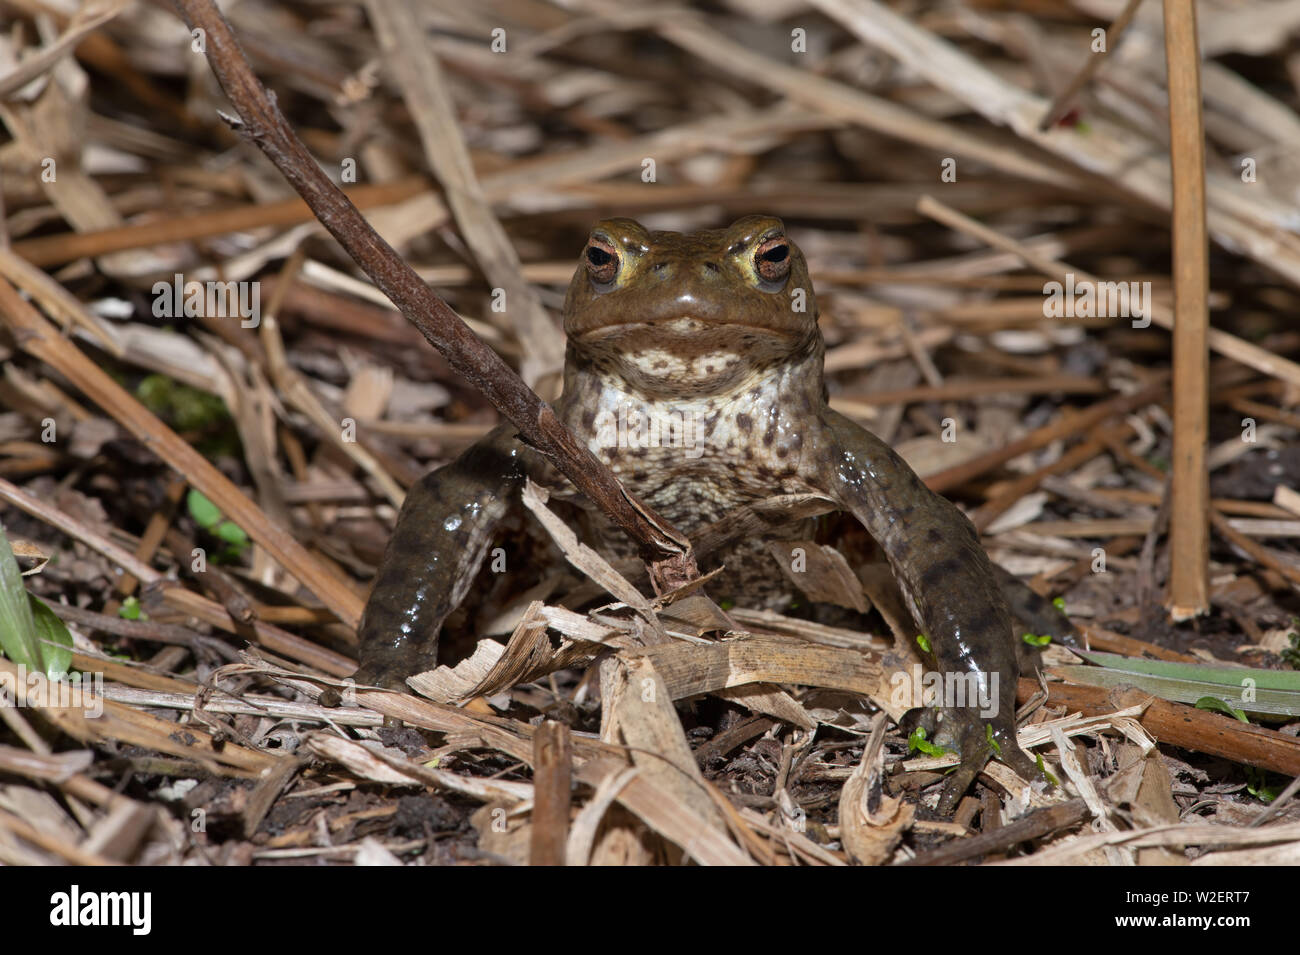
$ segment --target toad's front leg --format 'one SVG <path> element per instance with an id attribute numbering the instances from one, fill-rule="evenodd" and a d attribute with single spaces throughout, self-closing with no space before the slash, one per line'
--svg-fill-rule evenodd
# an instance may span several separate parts
<path id="1" fill-rule="evenodd" d="M 946 784 L 939 809 L 949 813 L 993 753 L 1028 780 L 1039 776 L 1034 763 L 1018 747 L 1015 731 L 1015 699 L 1019 668 L 1009 611 L 991 564 L 970 521 L 951 502 L 930 490 L 894 450 L 847 418 L 828 410 L 824 414 L 825 431 L 816 444 L 825 491 L 863 524 L 884 551 L 918 628 L 927 635 L 940 671 L 961 675 L 965 687 L 976 689 L 974 700 L 968 691 L 964 701 L 944 699 L 943 716 L 960 749 L 961 763 Z"/>
<path id="2" fill-rule="evenodd" d="M 378 572 L 359 627 L 361 665 L 354 677 L 357 683 L 404 690 L 406 677 L 436 667 L 439 631 L 446 617 L 459 605 L 476 576 L 500 522 L 524 477 L 524 450 L 515 435 L 515 427 L 507 424 L 495 429 L 452 462 L 428 474 L 409 490 Z"/>

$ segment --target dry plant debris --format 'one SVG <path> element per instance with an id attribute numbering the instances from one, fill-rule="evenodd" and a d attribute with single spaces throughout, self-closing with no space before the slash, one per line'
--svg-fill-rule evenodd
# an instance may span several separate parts
<path id="1" fill-rule="evenodd" d="M 0 862 L 15 864 L 974 864 L 1226 865 L 1300 863 L 1300 726 L 1295 713 L 1200 708 L 1082 681 L 1079 656 L 1052 647 L 1043 683 L 1023 679 L 1021 741 L 1060 785 L 1029 784 L 994 762 L 950 819 L 932 809 L 949 756 L 912 753 L 896 688 L 912 672 L 911 625 L 888 585 L 844 548 L 806 542 L 815 582 L 786 614 L 709 600 L 710 555 L 729 536 L 761 533 L 763 512 L 818 513 L 822 501 L 788 496 L 760 503 L 688 541 L 589 467 L 541 400 L 556 396 L 565 348 L 555 315 L 591 221 L 620 214 L 675 231 L 717 226 L 752 211 L 780 215 L 808 257 L 820 304 L 831 404 L 897 448 L 930 485 L 964 506 L 996 561 L 1065 607 L 1094 649 L 1131 657 L 1293 673 L 1300 665 L 1300 216 L 1300 56 L 1293 7 L 1249 0 L 1129 2 L 791 0 L 630 9 L 609 0 L 230 4 L 232 34 L 304 150 L 284 178 L 292 141 L 233 107 L 212 73 L 236 62 L 205 1 L 157 1 L 0 0 L 0 518 L 7 614 L 24 587 L 62 621 L 71 642 L 41 651 L 84 677 L 73 697 L 34 677 L 0 634 Z M 405 488 L 491 430 L 501 412 L 558 455 L 637 539 L 651 570 L 592 551 L 531 486 L 524 501 L 558 559 L 524 590 L 485 580 L 443 633 L 455 656 L 399 693 L 351 687 L 357 619 Z M 351 219 L 331 180 L 374 229 Z M 33 604 L 40 634 L 59 629 Z"/>

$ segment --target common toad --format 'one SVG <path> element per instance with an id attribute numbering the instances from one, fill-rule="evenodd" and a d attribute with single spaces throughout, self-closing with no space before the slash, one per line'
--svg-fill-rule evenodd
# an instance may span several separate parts
<path id="1" fill-rule="evenodd" d="M 948 500 L 930 490 L 895 452 L 866 430 L 828 407 L 823 375 L 824 343 L 806 262 L 777 218 L 748 215 L 727 228 L 685 234 L 649 231 L 629 218 L 608 219 L 594 226 L 567 294 L 563 321 L 568 340 L 563 392 L 555 411 L 630 490 L 687 535 L 727 525 L 728 516 L 773 496 L 817 494 L 861 523 L 886 557 L 917 630 L 928 637 L 935 669 L 976 681 L 993 702 L 991 713 L 970 702 L 940 711 L 943 737 L 956 742 L 963 762 L 946 787 L 942 807 L 949 810 L 993 752 L 1026 779 L 1038 773 L 1015 741 L 1015 692 L 1020 663 L 1004 586 L 1018 585 L 1004 572 L 996 574 L 969 520 Z M 439 629 L 466 595 L 507 513 L 519 506 L 519 490 L 527 475 L 579 507 L 588 542 L 610 553 L 630 553 L 626 540 L 505 424 L 411 488 L 376 579 L 360 628 L 361 662 L 357 682 L 401 688 L 407 676 L 436 666 Z M 774 606 L 791 595 L 792 588 L 768 550 L 769 542 L 809 538 L 810 516 L 767 515 L 761 532 L 727 542 L 713 557 L 726 571 L 708 589 L 744 603 Z"/>

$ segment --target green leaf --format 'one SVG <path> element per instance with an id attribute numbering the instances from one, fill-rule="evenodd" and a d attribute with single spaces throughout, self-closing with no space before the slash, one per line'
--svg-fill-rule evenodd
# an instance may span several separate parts
<path id="1" fill-rule="evenodd" d="M 1245 723 L 1249 723 L 1245 713 L 1232 707 L 1222 700 L 1213 696 L 1205 696 L 1196 701 L 1195 708 L 1218 712 L 1236 719 Z"/>
<path id="2" fill-rule="evenodd" d="M 922 651 L 929 653 L 931 652 L 931 645 L 928 637 L 924 633 L 916 635 L 916 642 Z"/>
<path id="3" fill-rule="evenodd" d="M 924 727 L 917 726 L 909 736 L 908 743 L 909 751 L 918 751 L 928 756 L 935 757 L 946 755 L 949 751 L 944 748 L 929 742 Z"/>
<path id="4" fill-rule="evenodd" d="M 208 498 L 195 488 L 190 488 L 187 495 L 187 509 L 198 525 L 208 530 L 222 520 L 222 513 Z"/>
<path id="5" fill-rule="evenodd" d="M 118 611 L 119 617 L 128 620 L 139 620 L 142 616 L 142 611 L 137 597 L 132 596 L 128 596 L 123 602 Z"/>
<path id="6" fill-rule="evenodd" d="M 45 661 L 46 675 L 53 679 L 67 674 L 72 665 L 73 638 L 63 621 L 40 599 L 28 593 L 34 623 L 36 636 L 41 645 L 42 654 Z"/>
<path id="7" fill-rule="evenodd" d="M 222 520 L 212 531 L 217 537 L 241 549 L 249 545 L 249 538 L 242 528 L 228 520 Z"/>
<path id="8" fill-rule="evenodd" d="M 1065 613 L 1065 609 L 1066 607 L 1064 598 L 1061 595 L 1053 599 L 1052 603 L 1060 612 Z"/>
<path id="9" fill-rule="evenodd" d="M 1030 646 L 1037 647 L 1044 647 L 1051 643 L 1052 639 L 1051 635 L 1037 635 L 1030 633 L 1026 633 L 1022 635 L 1022 641 Z"/>
<path id="10" fill-rule="evenodd" d="M 2 525 L 0 525 L 0 649 L 13 663 L 26 665 L 29 669 L 45 672 L 46 668 L 29 600 L 18 565 Z"/>

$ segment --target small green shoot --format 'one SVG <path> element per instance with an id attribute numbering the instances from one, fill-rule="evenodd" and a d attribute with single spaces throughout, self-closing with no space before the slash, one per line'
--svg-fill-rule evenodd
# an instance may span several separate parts
<path id="1" fill-rule="evenodd" d="M 1234 708 L 1220 698 L 1206 695 L 1196 700 L 1195 707 L 1199 709 L 1218 712 L 1236 719 L 1244 723 L 1250 723 L 1243 711 Z"/>
<path id="2" fill-rule="evenodd" d="M 195 488 L 190 488 L 186 498 L 187 510 L 198 525 L 202 528 L 230 545 L 215 556 L 216 562 L 227 562 L 237 560 L 249 546 L 250 542 L 246 532 L 233 522 L 223 519 L 223 515 L 213 502 Z"/>
<path id="3" fill-rule="evenodd" d="M 199 526 L 209 531 L 222 520 L 222 513 L 212 501 L 195 488 L 190 488 L 186 497 L 187 508 L 191 516 Z"/>
<path id="4" fill-rule="evenodd" d="M 917 726 L 908 737 L 908 751 L 915 751 L 931 757 L 938 757 L 949 753 L 946 749 L 928 741 L 926 730 L 922 726 Z"/>
<path id="5" fill-rule="evenodd" d="M 1033 647 L 1044 647 L 1050 644 L 1052 640 L 1051 635 L 1037 635 L 1030 633 L 1026 633 L 1022 635 L 1022 641 L 1026 644 Z"/>
<path id="6" fill-rule="evenodd" d="M 994 736 L 991 723 L 986 723 L 986 739 L 995 754 L 1000 756 L 1002 752 L 1001 746 Z"/>
<path id="7" fill-rule="evenodd" d="M 923 633 L 917 635 L 915 639 L 917 644 L 924 653 L 931 653 L 931 645 L 928 637 Z"/>
<path id="8" fill-rule="evenodd" d="M 1249 793 L 1264 802 L 1269 803 L 1275 800 L 1282 791 L 1283 787 L 1279 785 L 1266 785 L 1267 772 L 1258 768 L 1246 766 L 1247 788 Z"/>
<path id="9" fill-rule="evenodd" d="M 1035 754 L 1037 767 L 1040 772 L 1053 786 L 1059 786 L 1060 782 L 1058 778 L 1046 768 L 1045 763 L 1041 754 Z"/>

